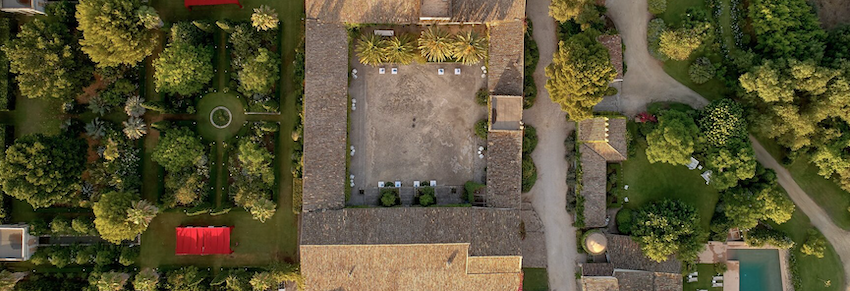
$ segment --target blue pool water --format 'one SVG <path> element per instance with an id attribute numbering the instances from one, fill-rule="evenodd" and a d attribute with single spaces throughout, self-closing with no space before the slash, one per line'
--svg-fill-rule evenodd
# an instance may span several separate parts
<path id="1" fill-rule="evenodd" d="M 782 291 L 781 271 L 779 261 L 779 254 L 777 250 L 728 250 L 728 256 L 729 260 L 736 260 L 740 262 L 740 291 Z"/>

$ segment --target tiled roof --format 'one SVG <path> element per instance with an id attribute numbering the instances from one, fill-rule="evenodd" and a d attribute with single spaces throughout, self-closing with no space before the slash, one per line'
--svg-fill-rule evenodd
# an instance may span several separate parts
<path id="1" fill-rule="evenodd" d="M 584 196 L 584 220 L 586 228 L 594 228 L 606 226 L 607 206 L 606 200 L 607 180 L 607 164 L 604 158 L 594 151 L 588 148 L 584 143 L 580 148 L 580 158 L 582 175 L 581 178 L 581 190 L 579 194 Z"/>
<path id="2" fill-rule="evenodd" d="M 523 260 L 523 267 L 530 268 L 547 268 L 547 257 L 545 235 L 543 228 L 542 221 L 534 210 L 522 210 L 520 215 L 522 220 L 525 232 L 525 237 L 521 240 L 521 245 Z"/>
<path id="3" fill-rule="evenodd" d="M 524 50 L 524 23 L 521 21 L 512 21 L 490 25 L 489 36 L 490 34 L 489 43 L 488 88 L 494 95 L 506 95 L 523 96 Z"/>
<path id="4" fill-rule="evenodd" d="M 620 291 L 682 291 L 683 287 L 682 276 L 679 274 L 651 272 L 616 271 L 614 275 L 618 281 Z"/>
<path id="5" fill-rule="evenodd" d="M 520 255 L 520 227 L 519 210 L 509 210 L 486 208 L 460 207 L 395 207 L 393 208 L 352 208 L 304 213 L 302 217 L 301 245 L 369 245 L 469 243 L 469 251 L 472 256 L 503 256 Z"/>
<path id="6" fill-rule="evenodd" d="M 522 153 L 522 138 L 523 133 L 520 131 L 499 131 L 497 132 L 488 132 L 487 151 L 487 191 L 486 196 L 488 207 L 519 209 L 521 201 L 521 189 L 522 171 L 521 167 Z"/>
<path id="7" fill-rule="evenodd" d="M 338 209 L 344 206 L 345 163 L 347 127 L 346 123 L 347 109 L 347 79 L 348 53 L 347 32 L 343 24 L 325 23 L 309 19 L 306 23 L 305 65 L 304 128 L 303 210 L 307 212 L 322 209 Z"/>
<path id="8" fill-rule="evenodd" d="M 526 0 L 452 0 L 452 21 L 457 22 L 487 22 L 510 21 L 520 21 L 525 18 Z"/>
<path id="9" fill-rule="evenodd" d="M 614 67 L 617 72 L 615 79 L 622 79 L 624 74 L 623 69 L 623 60 L 622 41 L 620 35 L 600 35 L 597 39 L 600 43 L 608 49 L 609 54 L 611 63 Z"/>
<path id="10" fill-rule="evenodd" d="M 616 235 L 608 234 L 608 248 L 607 252 L 609 260 L 615 269 L 634 270 L 679 274 L 681 270 L 681 262 L 676 259 L 672 254 L 667 260 L 660 263 L 653 261 L 644 255 L 638 243 L 632 240 L 629 236 L 621 235 Z"/>
<path id="11" fill-rule="evenodd" d="M 614 268 L 612 264 L 608 263 L 586 263 L 582 265 L 582 276 L 613 276 Z"/>
<path id="12" fill-rule="evenodd" d="M 519 289 L 521 280 L 520 257 L 516 256 L 492 257 L 471 257 L 467 252 L 470 244 L 415 244 L 411 245 L 301 245 L 301 272 L 304 277 L 308 290 L 494 290 L 514 291 Z"/>

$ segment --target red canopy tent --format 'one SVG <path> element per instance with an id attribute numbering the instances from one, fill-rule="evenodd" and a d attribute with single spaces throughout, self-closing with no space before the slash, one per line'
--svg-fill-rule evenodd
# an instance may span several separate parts
<path id="1" fill-rule="evenodd" d="M 186 8 L 191 10 L 191 6 L 215 5 L 228 4 L 235 4 L 239 5 L 240 9 L 242 6 L 239 0 L 184 0 L 184 5 Z"/>
<path id="2" fill-rule="evenodd" d="M 198 255 L 221 254 L 231 254 L 230 241 L 230 236 L 232 227 L 176 227 L 176 248 L 175 253 L 178 255 Z"/>

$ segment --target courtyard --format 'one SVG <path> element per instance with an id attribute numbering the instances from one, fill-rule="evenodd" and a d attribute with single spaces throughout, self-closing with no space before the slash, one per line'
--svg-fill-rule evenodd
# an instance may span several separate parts
<path id="1" fill-rule="evenodd" d="M 486 107 L 475 103 L 475 94 L 487 83 L 480 65 L 467 66 L 457 63 L 434 63 L 403 65 L 366 66 L 352 59 L 351 67 L 357 71 L 357 78 L 350 78 L 350 95 L 351 99 L 349 136 L 354 153 L 351 157 L 350 174 L 355 177 L 351 195 L 353 204 L 370 204 L 378 201 L 364 201 L 360 192 L 376 191 L 379 182 L 401 182 L 403 187 L 412 187 L 417 180 L 424 186 L 434 179 L 438 186 L 461 186 L 468 180 L 484 181 L 486 161 L 478 156 L 478 148 L 486 145 L 486 141 L 476 136 L 473 129 L 476 122 L 487 117 Z M 442 76 L 437 72 L 443 68 Z"/>

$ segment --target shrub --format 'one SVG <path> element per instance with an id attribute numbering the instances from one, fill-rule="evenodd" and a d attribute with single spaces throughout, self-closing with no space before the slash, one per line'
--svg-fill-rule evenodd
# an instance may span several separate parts
<path id="1" fill-rule="evenodd" d="M 98 266 L 105 266 L 110 265 L 114 263 L 116 258 L 116 253 L 111 246 L 107 245 L 103 245 L 97 249 L 94 259 L 94 263 Z"/>
<path id="2" fill-rule="evenodd" d="M 530 154 L 536 147 L 538 142 L 538 138 L 536 130 L 533 126 L 526 124 L 524 127 L 522 150 L 523 155 Z"/>
<path id="3" fill-rule="evenodd" d="M 481 88 L 476 94 L 475 100 L 477 104 L 484 106 L 487 106 L 489 102 L 489 96 L 490 96 L 488 91 L 489 90 Z"/>
<path id="4" fill-rule="evenodd" d="M 475 181 L 467 181 L 464 186 L 465 194 L 468 203 L 473 203 L 474 201 L 474 196 L 475 192 L 486 187 L 486 185 L 474 182 Z"/>
<path id="5" fill-rule="evenodd" d="M 689 67 L 689 75 L 692 81 L 697 84 L 703 84 L 707 82 L 713 78 L 715 74 L 715 67 L 708 58 L 704 57 L 700 57 L 695 60 Z"/>
<path id="6" fill-rule="evenodd" d="M 71 222 L 67 218 L 61 217 L 56 217 L 51 221 L 50 226 L 51 232 L 56 235 L 61 235 L 70 234 L 74 232 L 71 226 Z"/>
<path id="7" fill-rule="evenodd" d="M 667 0 L 649 0 L 648 3 L 648 8 L 650 13 L 655 14 L 661 14 L 665 12 L 667 8 Z"/>
<path id="8" fill-rule="evenodd" d="M 808 237 L 805 242 L 800 248 L 800 252 L 806 255 L 810 255 L 819 258 L 824 258 L 824 253 L 826 250 L 826 244 L 825 237 L 818 231 L 814 229 L 810 229 L 806 232 L 808 233 Z"/>
<path id="9" fill-rule="evenodd" d="M 537 178 L 537 174 L 536 167 L 534 163 L 532 158 L 528 155 L 524 155 L 522 158 L 522 178 L 521 191 L 524 193 L 530 191 L 536 182 Z"/>
<path id="10" fill-rule="evenodd" d="M 716 274 L 721 274 L 725 273 L 728 269 L 728 267 L 725 262 L 718 262 L 714 264 L 714 270 Z"/>
<path id="11" fill-rule="evenodd" d="M 302 208 L 302 204 L 303 186 L 301 178 L 293 178 L 293 213 L 297 214 L 301 213 Z"/>
<path id="12" fill-rule="evenodd" d="M 669 59 L 666 55 L 660 52 L 660 41 L 662 33 L 668 29 L 663 19 L 659 18 L 655 18 L 650 21 L 648 27 L 647 34 L 648 48 L 651 55 L 658 60 L 665 61 Z"/>
<path id="13" fill-rule="evenodd" d="M 48 258 L 52 252 L 52 248 L 48 247 L 41 247 L 43 248 L 38 248 L 35 253 L 31 255 L 29 262 L 35 265 L 43 265 L 48 263 Z"/>
<path id="14" fill-rule="evenodd" d="M 380 190 L 381 196 L 380 201 L 382 206 L 387 207 L 391 207 L 400 204 L 400 198 L 398 193 L 398 189 L 394 188 L 383 188 Z"/>
<path id="15" fill-rule="evenodd" d="M 119 258 L 119 262 L 121 265 L 128 266 L 133 265 L 136 261 L 140 254 L 140 247 L 123 247 L 120 254 Z"/>
<path id="16" fill-rule="evenodd" d="M 64 247 L 57 247 L 52 251 L 48 257 L 48 261 L 53 265 L 58 268 L 63 268 L 71 263 L 71 252 L 70 248 Z"/>
<path id="17" fill-rule="evenodd" d="M 89 246 L 86 246 L 79 249 L 75 254 L 75 258 L 74 260 L 76 264 L 81 265 L 86 265 L 91 264 L 97 252 L 97 248 L 94 244 Z"/>
<path id="18" fill-rule="evenodd" d="M 487 140 L 488 134 L 488 121 L 485 117 L 485 119 L 479 120 L 474 126 L 474 131 L 475 135 L 482 139 Z"/>
<path id="19" fill-rule="evenodd" d="M 630 234 L 632 226 L 632 210 L 623 208 L 623 209 L 619 210 L 616 216 L 616 220 L 618 231 L 623 234 Z"/>
<path id="20" fill-rule="evenodd" d="M 778 230 L 767 228 L 763 226 L 759 226 L 747 232 L 744 238 L 747 245 L 754 247 L 761 247 L 769 244 L 777 248 L 788 249 L 794 246 L 794 242 L 783 232 Z"/>
<path id="21" fill-rule="evenodd" d="M 431 187 L 422 187 L 418 189 L 419 195 L 418 199 L 421 206 L 425 207 L 436 204 L 435 188 Z"/>

